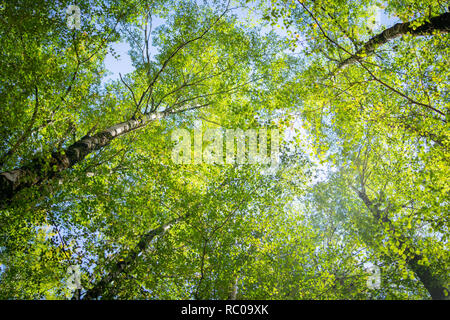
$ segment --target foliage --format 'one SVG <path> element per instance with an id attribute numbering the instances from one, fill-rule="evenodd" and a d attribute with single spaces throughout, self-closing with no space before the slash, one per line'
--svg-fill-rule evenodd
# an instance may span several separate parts
<path id="1" fill-rule="evenodd" d="M 387 2 L 334 0 L 205 2 L 189 1 L 77 1 L 82 14 L 81 30 L 68 28 L 65 10 L 71 3 L 67 1 L 14 1 L 0 3 L 0 44 L 1 48 L 0 125 L 0 299 L 307 299 L 449 299 L 449 179 L 450 174 L 449 95 L 449 13 L 440 1 L 396 0 Z M 172 160 L 173 130 L 258 129 L 295 133 L 292 139 L 283 139 L 277 168 L 261 164 L 177 164 Z M 105 58 L 119 41 L 129 43 L 133 70 L 115 80 L 106 81 Z M 81 295 L 71 289 L 67 269 L 73 265 L 80 265 Z M 375 290 L 367 285 L 369 264 L 381 268 L 381 287 Z M 391 17 L 386 26 L 374 20 L 377 11 Z"/>

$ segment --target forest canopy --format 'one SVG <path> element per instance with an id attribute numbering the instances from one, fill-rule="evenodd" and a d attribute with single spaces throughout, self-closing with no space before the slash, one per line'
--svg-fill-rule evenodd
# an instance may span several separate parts
<path id="1" fill-rule="evenodd" d="M 450 7 L 442 0 L 267 0 L 261 1 L 127 0 L 119 1 L 97 0 L 58 1 L 0 0 L 0 299 L 231 299 L 321 300 L 348 299 L 427 299 L 448 300 L 450 295 L 450 90 Z"/>

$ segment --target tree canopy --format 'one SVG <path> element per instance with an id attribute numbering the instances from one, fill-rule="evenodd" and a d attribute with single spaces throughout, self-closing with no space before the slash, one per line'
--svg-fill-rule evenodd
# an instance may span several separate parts
<path id="1" fill-rule="evenodd" d="M 165 1 L 109 0 L 49 1 L 8 0 L 0 2 L 0 210 L 0 299 L 449 299 L 450 289 L 450 126 L 450 8 L 439 0 L 367 0 Z M 132 66 L 124 75 L 114 69 L 120 62 L 116 46 L 126 46 Z M 80 12 L 67 10 L 72 4 Z"/>

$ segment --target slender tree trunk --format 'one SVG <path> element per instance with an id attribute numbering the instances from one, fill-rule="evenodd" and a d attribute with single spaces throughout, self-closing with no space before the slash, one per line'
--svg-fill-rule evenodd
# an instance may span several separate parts
<path id="1" fill-rule="evenodd" d="M 412 257 L 407 260 L 407 265 L 415 274 L 422 283 L 431 296 L 433 300 L 448 300 L 450 297 L 445 295 L 445 290 L 448 290 L 442 280 L 431 271 L 431 266 L 421 265 L 418 262 L 424 258 L 421 254 L 416 254 L 416 250 L 407 244 L 404 236 L 401 236 L 396 239 L 401 245 L 406 247 L 405 251 L 409 253 Z M 391 220 L 387 216 L 387 212 L 381 211 L 368 197 L 364 190 L 357 192 L 359 197 L 370 211 L 378 222 L 391 224 Z"/>
<path id="2" fill-rule="evenodd" d="M 180 217 L 171 221 L 170 222 L 150 231 L 143 235 L 138 243 L 132 251 L 124 258 L 120 261 L 115 264 L 109 273 L 108 273 L 101 279 L 91 288 L 86 291 L 82 299 L 87 300 L 93 300 L 97 299 L 102 296 L 106 293 L 107 289 L 111 284 L 114 281 L 127 269 L 129 270 L 133 266 L 136 259 L 140 253 L 146 250 L 153 239 L 158 236 L 162 236 L 169 228 L 183 219 L 184 218 Z"/>
<path id="3" fill-rule="evenodd" d="M 69 168 L 82 161 L 87 155 L 108 145 L 111 141 L 136 129 L 143 127 L 153 120 L 161 117 L 162 114 L 145 115 L 142 119 L 131 120 L 117 124 L 92 136 L 85 136 L 71 145 L 61 152 L 54 152 L 47 159 L 45 156 L 33 159 L 30 163 L 19 168 L 9 171 L 0 173 L 0 209 L 9 206 L 15 195 L 25 188 L 41 184 L 43 182 L 52 178 L 56 175 L 64 170 Z"/>
<path id="4" fill-rule="evenodd" d="M 447 33 L 450 32 L 450 12 L 445 13 L 431 18 L 429 22 L 425 21 L 423 24 L 416 28 L 413 27 L 417 20 L 415 20 L 403 23 L 398 23 L 373 37 L 364 44 L 360 50 L 350 57 L 344 60 L 338 65 L 338 69 L 352 64 L 356 62 L 360 59 L 359 55 L 363 53 L 369 55 L 373 53 L 377 47 L 386 43 L 393 39 L 407 34 L 408 33 L 415 36 L 432 35 L 436 31 L 443 33 Z"/>

